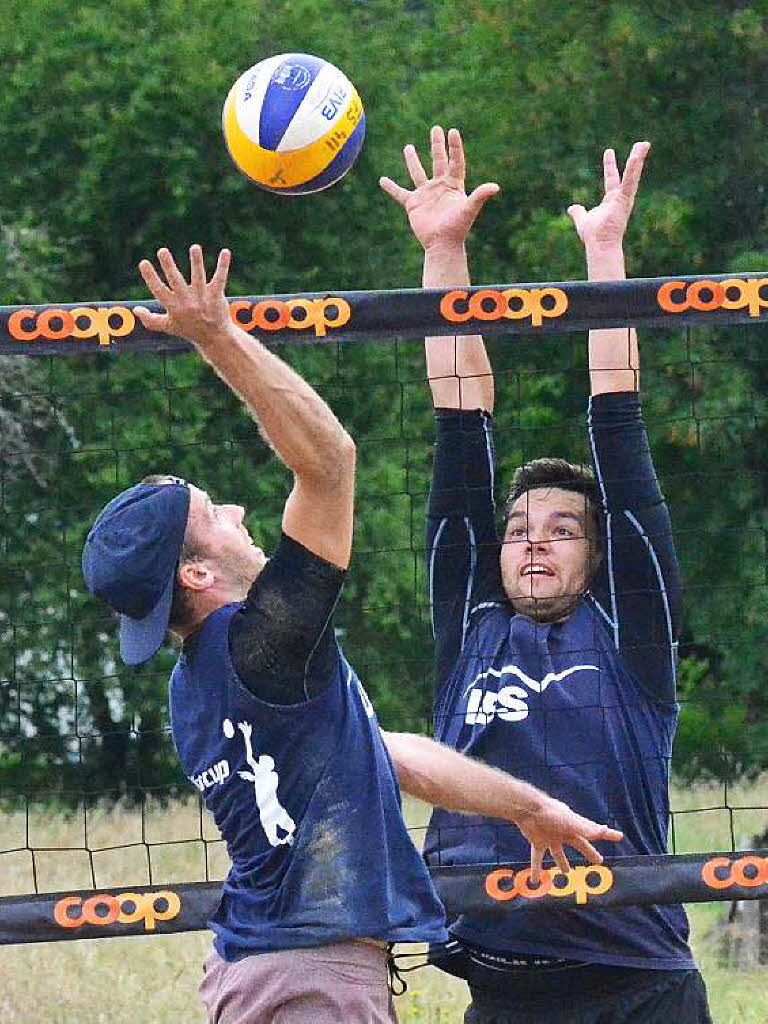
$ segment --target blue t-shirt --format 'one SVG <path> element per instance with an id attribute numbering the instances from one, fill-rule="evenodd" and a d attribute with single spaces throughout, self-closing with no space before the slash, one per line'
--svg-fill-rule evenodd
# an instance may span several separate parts
<path id="1" fill-rule="evenodd" d="M 479 412 L 437 411 L 438 433 L 428 521 L 429 582 L 436 646 L 435 738 L 536 785 L 584 815 L 623 830 L 625 839 L 602 850 L 612 856 L 666 853 L 669 767 L 678 709 L 675 699 L 676 646 L 679 629 L 680 580 L 668 513 L 654 473 L 637 392 L 597 395 L 591 400 L 588 423 L 595 472 L 602 504 L 605 558 L 590 587 L 564 622 L 540 623 L 515 613 L 503 594 L 493 491 L 494 455 L 490 417 Z M 517 899 L 485 917 L 462 916 L 450 926 L 457 939 L 500 953 L 556 958 L 638 968 L 683 969 L 693 966 L 686 914 L 680 905 L 606 909 L 552 908 Z M 430 864 L 519 862 L 529 858 L 529 844 L 512 825 L 435 810 L 431 822 L 425 851 Z"/>
<path id="2" fill-rule="evenodd" d="M 211 614 L 186 646 L 170 678 L 170 702 L 173 738 L 184 771 L 199 790 L 222 835 L 233 863 L 211 923 L 218 953 L 229 962 L 259 951 L 304 947 L 364 937 L 391 942 L 444 942 L 444 916 L 426 867 L 409 836 L 401 815 L 398 783 L 370 702 L 334 639 L 331 659 L 323 661 L 327 684 L 308 699 L 287 705 L 263 701 L 239 679 L 230 655 L 230 624 L 242 605 L 233 603 Z M 284 540 L 268 567 L 273 582 L 281 556 L 288 566 L 281 577 L 289 594 L 292 574 L 298 566 Z"/>

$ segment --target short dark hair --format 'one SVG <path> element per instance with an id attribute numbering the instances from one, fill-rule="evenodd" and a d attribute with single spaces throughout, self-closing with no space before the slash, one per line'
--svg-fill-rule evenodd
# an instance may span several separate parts
<path id="1" fill-rule="evenodd" d="M 588 498 L 595 512 L 599 506 L 599 497 L 595 477 L 591 468 L 578 464 L 570 463 L 560 458 L 540 458 L 525 463 L 515 471 L 506 505 L 507 517 L 512 504 L 523 494 L 531 490 L 557 487 L 561 489 L 583 494 Z"/>
<path id="2" fill-rule="evenodd" d="M 580 464 L 571 463 L 563 459 L 550 457 L 532 460 L 517 468 L 513 476 L 511 488 L 505 504 L 505 521 L 508 519 L 513 505 L 521 495 L 533 490 L 556 488 L 584 495 L 587 514 L 587 523 L 588 537 L 596 546 L 598 560 L 602 552 L 602 536 L 600 514 L 600 498 L 594 473 L 591 468 Z"/>
<path id="3" fill-rule="evenodd" d="M 200 561 L 206 556 L 198 542 L 191 540 L 187 530 L 180 553 L 175 575 L 169 622 L 170 627 L 186 627 L 192 625 L 194 618 L 194 609 L 193 598 L 179 582 L 178 569 L 182 563 Z M 142 479 L 140 483 L 158 486 L 177 482 L 178 478 L 170 474 L 150 474 Z"/>

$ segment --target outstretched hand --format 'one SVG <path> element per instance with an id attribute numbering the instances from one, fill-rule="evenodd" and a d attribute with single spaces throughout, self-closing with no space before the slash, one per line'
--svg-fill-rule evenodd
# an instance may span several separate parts
<path id="1" fill-rule="evenodd" d="M 147 329 L 185 338 L 201 346 L 220 337 L 228 331 L 232 325 L 229 308 L 225 295 L 225 288 L 232 255 L 228 249 L 221 250 L 212 278 L 207 282 L 202 250 L 198 244 L 190 246 L 190 280 L 186 281 L 169 250 L 162 247 L 156 255 L 165 277 L 165 282 L 152 263 L 146 258 L 139 263 L 139 271 L 155 299 L 165 307 L 166 313 L 152 313 L 142 306 L 134 307 L 134 312 Z"/>
<path id="2" fill-rule="evenodd" d="M 604 182 L 604 196 L 599 205 L 587 211 L 584 206 L 576 204 L 569 207 L 567 212 L 571 217 L 578 233 L 585 245 L 611 246 L 622 241 L 633 206 L 646 157 L 650 147 L 650 142 L 635 142 L 626 164 L 623 175 L 619 174 L 614 149 L 606 149 L 603 156 Z"/>
<path id="3" fill-rule="evenodd" d="M 590 864 L 601 864 L 603 858 L 591 843 L 602 840 L 614 842 L 623 839 L 623 833 L 602 824 L 597 823 L 572 811 L 566 804 L 547 796 L 539 810 L 516 818 L 516 824 L 531 845 L 531 879 L 536 884 L 540 880 L 543 857 L 549 849 L 558 868 L 565 873 L 571 868 L 563 847 L 567 845 L 579 851 Z"/>
<path id="4" fill-rule="evenodd" d="M 429 178 L 413 145 L 407 145 L 403 151 L 406 165 L 414 186 L 413 191 L 403 188 L 387 177 L 380 178 L 380 187 L 406 210 L 412 230 L 425 250 L 437 245 L 462 245 L 485 202 L 500 190 L 496 183 L 485 183 L 479 186 L 467 197 L 465 189 L 465 158 L 461 135 L 456 128 L 449 129 L 447 139 L 442 127 L 436 126 L 431 129 L 432 178 Z"/>

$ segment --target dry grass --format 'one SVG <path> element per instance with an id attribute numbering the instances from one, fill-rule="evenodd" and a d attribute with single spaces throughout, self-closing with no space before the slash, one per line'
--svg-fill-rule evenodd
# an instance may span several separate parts
<path id="1" fill-rule="evenodd" d="M 27 1024 L 194 1024 L 205 1020 L 196 992 L 211 938 L 203 932 L 177 935 L 77 941 L 0 947 L 0 1021 Z M 0 854 L 0 895 L 34 891 L 31 854 L 24 847 L 34 847 L 38 890 L 45 891 L 194 880 L 204 877 L 205 850 L 213 878 L 226 873 L 226 856 L 209 821 L 192 802 L 171 808 L 147 807 L 143 814 L 119 807 L 63 817 L 44 809 L 30 815 L 0 814 L 0 840 L 3 849 L 21 848 L 21 852 Z M 747 845 L 752 835 L 766 827 L 768 782 L 729 791 L 727 809 L 720 789 L 697 787 L 673 792 L 676 852 L 730 849 L 732 828 L 739 845 Z M 768 995 L 765 969 L 736 970 L 723 965 L 719 923 L 727 905 L 709 904 L 690 907 L 695 952 L 706 979 L 716 1024 L 768 1024 Z M 431 967 L 408 975 L 409 991 L 396 1002 L 402 1023 L 460 1024 L 467 1001 L 466 986 Z M 409 823 L 416 829 L 426 822 L 427 809 L 412 803 L 407 808 Z"/>

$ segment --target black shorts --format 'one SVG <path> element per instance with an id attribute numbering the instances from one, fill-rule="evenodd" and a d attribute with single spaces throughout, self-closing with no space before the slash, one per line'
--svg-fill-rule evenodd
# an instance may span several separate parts
<path id="1" fill-rule="evenodd" d="M 501 974 L 493 988 L 479 987 L 470 982 L 472 1003 L 465 1013 L 464 1024 L 712 1024 L 704 982 L 698 970 L 647 970 L 586 964 L 579 967 L 568 966 L 560 970 L 526 971 Z"/>

